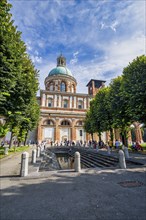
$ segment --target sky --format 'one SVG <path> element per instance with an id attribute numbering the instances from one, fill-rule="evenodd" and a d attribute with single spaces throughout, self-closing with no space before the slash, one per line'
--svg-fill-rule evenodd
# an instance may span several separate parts
<path id="1" fill-rule="evenodd" d="M 22 33 L 22 40 L 27 44 L 27 51 L 31 58 L 36 68 L 40 71 L 39 74 L 40 89 L 45 89 L 44 82 L 45 79 L 51 70 L 56 67 L 56 58 L 62 53 L 66 58 L 67 62 L 67 66 L 71 71 L 73 76 L 77 81 L 77 93 L 87 93 L 87 88 L 86 86 L 90 79 L 105 80 L 107 86 L 111 81 L 112 79 L 122 74 L 123 68 L 127 66 L 134 59 L 138 56 L 145 54 L 146 26 L 146 0 L 9 0 L 13 7 L 12 6 L 11 12 L 13 16 L 14 23 Z"/>

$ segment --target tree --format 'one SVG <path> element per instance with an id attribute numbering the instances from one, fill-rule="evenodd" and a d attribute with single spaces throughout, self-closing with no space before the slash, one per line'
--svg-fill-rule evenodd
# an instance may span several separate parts
<path id="1" fill-rule="evenodd" d="M 32 129 L 34 124 L 37 122 L 39 115 L 38 106 L 36 98 L 36 93 L 38 89 L 38 72 L 35 68 L 26 52 L 26 48 L 25 44 L 21 39 L 21 34 L 13 24 L 13 22 L 11 19 L 12 15 L 9 13 L 11 6 L 6 0 L 2 0 L 0 3 L 0 12 L 1 10 L 0 19 L 1 24 L 0 29 L 0 95 L 0 114 L 6 118 L 7 123 L 9 123 L 10 130 L 13 138 L 13 135 L 18 136 L 19 140 L 23 139 L 24 133 L 26 133 L 26 127 L 28 125 L 27 130 Z M 38 114 L 38 116 L 35 115 Z M 11 141 L 10 144 L 11 147 Z"/>
<path id="2" fill-rule="evenodd" d="M 110 99 L 110 108 L 112 112 L 113 116 L 113 127 L 116 128 L 120 128 L 121 132 L 122 140 L 123 144 L 127 146 L 127 142 L 128 134 L 130 128 L 129 128 L 131 124 L 131 119 L 127 114 L 127 104 L 128 100 L 126 98 L 124 94 L 123 87 L 123 79 L 121 75 L 113 80 L 112 81 L 110 85 L 110 95 L 109 93 Z"/>
<path id="3" fill-rule="evenodd" d="M 102 131 L 110 131 L 110 136 L 113 143 L 113 112 L 111 108 L 110 107 L 110 92 L 109 94 L 110 88 L 108 87 L 105 88 L 103 88 L 96 94 L 95 99 L 95 103 L 96 119 L 97 117 L 99 122 L 100 121 L 101 126 L 100 126 Z"/>
<path id="4" fill-rule="evenodd" d="M 127 109 L 126 114 L 129 115 L 129 116 L 133 122 L 136 121 L 138 121 L 142 123 L 146 123 L 146 56 L 142 55 L 143 56 L 138 57 L 131 62 L 123 71 L 123 87 L 125 99 L 127 100 L 126 106 L 127 104 Z"/>
<path id="5" fill-rule="evenodd" d="M 91 136 L 93 142 L 93 135 L 96 131 L 95 130 L 95 121 L 92 116 L 92 113 L 89 111 L 87 111 L 85 120 L 84 121 L 84 127 L 85 131 L 89 133 Z"/>
<path id="6" fill-rule="evenodd" d="M 101 140 L 101 132 L 103 131 L 102 129 L 102 125 L 100 120 L 97 115 L 96 110 L 95 99 L 93 99 L 90 103 L 90 107 L 88 112 L 87 112 L 85 121 L 84 126 L 85 130 L 89 133 L 91 134 L 92 138 L 93 141 L 93 134 L 97 132 L 99 137 L 99 140 Z"/>
<path id="7" fill-rule="evenodd" d="M 13 22 L 11 19 L 12 15 L 9 13 L 11 6 L 12 5 L 8 4 L 6 0 L 2 0 L 0 3 L 0 33 L 0 114 L 3 115 L 7 114 L 7 110 L 5 104 L 6 102 L 7 104 L 7 98 L 10 97 L 10 92 L 12 92 L 15 87 L 17 82 L 17 78 L 22 68 L 21 69 L 21 64 L 24 53 L 26 50 L 26 48 L 23 41 L 20 40 L 20 37 L 21 33 L 17 31 L 15 25 L 14 27 Z"/>

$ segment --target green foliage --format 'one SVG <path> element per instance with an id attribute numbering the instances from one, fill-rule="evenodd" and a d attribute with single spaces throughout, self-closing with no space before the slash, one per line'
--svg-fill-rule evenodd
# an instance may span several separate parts
<path id="1" fill-rule="evenodd" d="M 96 131 L 95 126 L 95 121 L 93 117 L 92 116 L 92 112 L 91 111 L 87 111 L 86 116 L 84 123 L 84 127 L 85 131 L 89 133 L 90 134 L 91 134 L 93 140 L 93 133 L 97 132 Z"/>
<path id="2" fill-rule="evenodd" d="M 0 138 L 4 137 L 7 133 L 9 130 L 9 128 L 7 124 L 2 124 L 0 121 Z"/>
<path id="3" fill-rule="evenodd" d="M 101 129 L 99 130 L 106 131 L 112 129 L 113 123 L 113 113 L 111 108 L 110 107 L 110 100 L 109 87 L 105 87 L 107 88 L 103 88 L 96 94 L 95 99 L 95 116 L 98 121 L 100 121 L 101 127 L 100 125 Z"/>
<path id="4" fill-rule="evenodd" d="M 131 124 L 131 119 L 127 114 L 126 112 L 127 108 L 127 101 L 129 101 L 125 99 L 123 88 L 123 80 L 122 76 L 119 76 L 111 82 L 110 87 L 110 109 L 112 110 L 113 116 L 113 127 L 116 128 L 122 128 L 120 129 L 125 130 L 125 127 L 129 127 Z"/>
<path id="5" fill-rule="evenodd" d="M 123 84 L 124 96 L 127 101 L 126 105 L 127 107 L 126 114 L 130 117 L 132 121 L 138 121 L 142 123 L 146 123 L 146 56 L 142 55 L 143 56 L 138 57 L 131 63 L 123 70 Z"/>
<path id="6" fill-rule="evenodd" d="M 93 130 L 98 132 L 99 134 L 104 131 L 110 130 L 111 135 L 112 133 L 112 128 L 118 128 L 121 132 L 123 144 L 127 145 L 128 132 L 130 131 L 130 126 L 134 121 L 138 121 L 146 124 L 146 56 L 142 56 L 138 57 L 131 63 L 125 68 L 124 67 L 123 75 L 116 78 L 112 80 L 109 87 L 101 89 L 96 95 L 94 100 L 90 104 L 90 108 L 85 120 L 87 124 L 85 129 L 88 132 L 93 129 Z"/>
<path id="7" fill-rule="evenodd" d="M 20 141 L 24 140 L 24 136 L 32 129 L 36 126 L 38 120 L 39 114 L 39 109 L 36 98 L 36 93 L 38 89 L 38 72 L 35 68 L 32 62 L 26 52 L 26 48 L 25 44 L 21 39 L 21 34 L 13 24 L 12 17 L 9 11 L 10 11 L 11 6 L 6 0 L 2 0 L 0 3 L 0 39 L 0 115 L 2 115 L 6 118 L 6 122 L 9 123 L 10 130 L 13 134 L 13 135 L 17 136 Z"/>

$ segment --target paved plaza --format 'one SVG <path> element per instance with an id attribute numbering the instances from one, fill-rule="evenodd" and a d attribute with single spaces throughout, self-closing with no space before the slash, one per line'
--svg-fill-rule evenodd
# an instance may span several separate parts
<path id="1" fill-rule="evenodd" d="M 124 170 L 115 168 L 102 169 L 98 168 L 92 169 L 83 169 L 81 173 L 77 173 L 72 170 L 65 170 L 37 173 L 33 172 L 28 176 L 23 178 L 19 176 L 20 170 L 20 154 L 6 158 L 0 161 L 1 165 L 1 197 L 0 201 L 1 209 L 1 220 L 29 220 L 33 219 L 42 220 L 111 220 L 146 220 L 146 165 Z M 136 154 L 135 157 L 143 159 L 146 161 L 146 156 L 144 155 Z"/>

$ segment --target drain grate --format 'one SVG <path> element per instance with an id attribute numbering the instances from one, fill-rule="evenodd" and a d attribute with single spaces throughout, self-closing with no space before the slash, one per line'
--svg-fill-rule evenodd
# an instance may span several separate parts
<path id="1" fill-rule="evenodd" d="M 141 183 L 143 182 L 137 181 L 126 181 L 122 182 L 117 183 L 123 187 L 139 187 L 145 184 Z"/>

